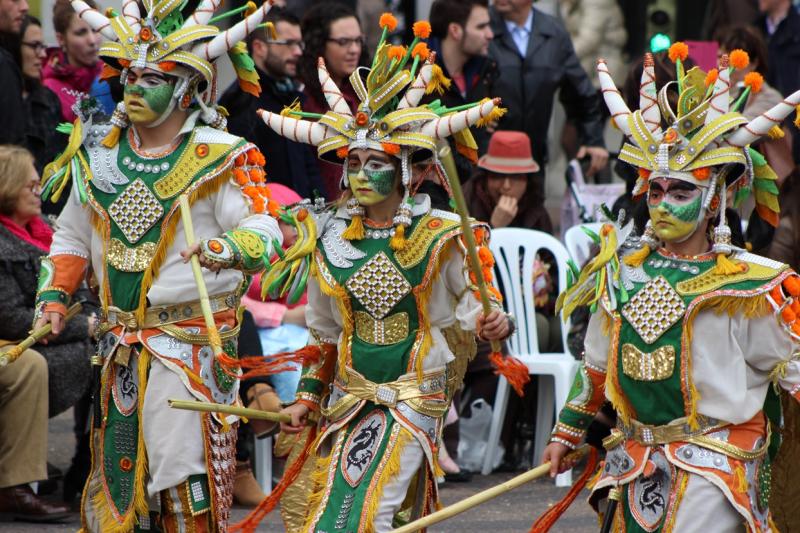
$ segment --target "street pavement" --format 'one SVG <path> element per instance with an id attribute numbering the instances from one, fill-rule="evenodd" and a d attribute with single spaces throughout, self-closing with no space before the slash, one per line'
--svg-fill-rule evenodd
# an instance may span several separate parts
<path id="1" fill-rule="evenodd" d="M 548 479 L 531 482 L 480 506 L 429 528 L 430 532 L 526 533 L 537 517 L 566 493 L 567 488 L 558 488 Z M 49 462 L 65 471 L 68 467 L 74 448 L 74 438 L 72 432 L 72 413 L 69 411 L 50 421 L 49 442 Z M 585 501 L 588 494 L 585 490 L 550 531 L 557 532 L 582 533 L 596 533 L 599 529 L 597 519 Z M 449 505 L 511 478 L 515 474 L 498 473 L 487 476 L 476 475 L 469 483 L 446 483 L 441 486 L 441 497 L 444 505 Z M 0 532 L 6 533 L 57 532 L 75 532 L 81 527 L 77 513 L 66 523 L 55 525 L 26 524 L 19 522 L 0 522 Z M 266 518 L 257 531 L 262 532 L 283 532 L 277 509 Z M 248 513 L 245 508 L 233 508 L 232 521 L 240 520 Z"/>

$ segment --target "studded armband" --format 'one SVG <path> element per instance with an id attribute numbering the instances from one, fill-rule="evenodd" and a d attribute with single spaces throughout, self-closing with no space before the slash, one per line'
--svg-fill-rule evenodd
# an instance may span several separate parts
<path id="1" fill-rule="evenodd" d="M 257 232 L 245 229 L 238 229 L 227 232 L 219 237 L 206 240 L 201 242 L 201 251 L 208 259 L 220 263 L 226 268 L 234 268 L 239 269 L 246 273 L 254 273 L 263 269 L 264 265 L 262 258 L 269 247 L 265 236 Z"/>
<path id="2" fill-rule="evenodd" d="M 88 260 L 80 255 L 66 253 L 42 258 L 37 285 L 37 293 L 35 303 L 35 311 L 33 321 L 34 325 L 44 312 L 56 312 L 64 316 L 71 299 L 71 295 L 77 288 L 83 277 Z"/>
<path id="3" fill-rule="evenodd" d="M 297 388 L 296 397 L 296 401 L 303 403 L 312 409 L 318 410 L 322 399 L 326 394 L 332 378 L 336 360 L 337 350 L 336 344 L 330 343 L 319 344 L 321 356 L 316 362 L 304 364 L 303 373 Z"/>
<path id="4" fill-rule="evenodd" d="M 585 434 L 595 415 L 603 404 L 604 396 L 605 371 L 585 362 L 580 366 L 576 375 L 566 403 L 560 414 L 551 436 L 551 442 L 559 442 L 573 449 L 583 440 Z"/>

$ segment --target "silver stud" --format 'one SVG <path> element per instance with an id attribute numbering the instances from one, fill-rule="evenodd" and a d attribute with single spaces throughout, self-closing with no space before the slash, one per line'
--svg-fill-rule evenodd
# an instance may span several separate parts
<path id="1" fill-rule="evenodd" d="M 167 162 L 162 162 L 160 166 L 161 166 L 161 170 L 164 171 L 168 170 L 170 168 L 170 164 Z"/>
<path id="2" fill-rule="evenodd" d="M 693 455 L 693 453 L 691 449 L 688 448 L 684 450 L 683 454 L 687 459 L 692 457 Z"/>
<path id="3" fill-rule="evenodd" d="M 130 164 L 131 160 L 131 158 L 127 156 L 125 156 L 122 161 L 122 164 L 126 166 L 127 166 Z"/>
<path id="4" fill-rule="evenodd" d="M 140 162 L 141 163 L 136 164 L 136 168 L 135 166 L 136 171 L 141 172 L 144 170 L 144 164 Z"/>

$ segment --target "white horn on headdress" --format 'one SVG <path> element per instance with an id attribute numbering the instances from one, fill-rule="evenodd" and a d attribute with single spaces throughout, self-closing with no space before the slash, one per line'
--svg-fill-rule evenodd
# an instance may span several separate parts
<path id="1" fill-rule="evenodd" d="M 244 40 L 262 21 L 271 8 L 271 4 L 268 2 L 263 4 L 253 13 L 229 29 L 219 34 L 210 41 L 196 46 L 192 49 L 192 53 L 201 57 L 208 61 L 212 61 L 226 53 L 240 41 Z"/>
<path id="2" fill-rule="evenodd" d="M 141 18 L 137 0 L 123 0 L 122 5 L 122 15 L 134 33 L 138 34 L 141 26 L 140 22 Z"/>
<path id="3" fill-rule="evenodd" d="M 741 126 L 731 135 L 725 140 L 728 144 L 739 147 L 749 145 L 767 134 L 772 127 L 781 124 L 784 118 L 788 116 L 796 107 L 800 102 L 800 91 L 796 91 L 781 102 L 746 124 Z"/>
<path id="4" fill-rule="evenodd" d="M 413 83 L 407 89 L 397 107 L 398 110 L 412 108 L 418 106 L 422 98 L 425 94 L 428 83 L 432 80 L 433 62 L 430 58 L 420 69 L 419 73 Z"/>
<path id="5" fill-rule="evenodd" d="M 709 124 L 721 115 L 728 113 L 729 109 L 730 88 L 729 69 L 729 59 L 727 54 L 723 54 L 720 58 L 717 78 L 714 84 L 714 92 L 709 104 L 705 119 L 705 125 Z"/>
<path id="6" fill-rule="evenodd" d="M 90 6 L 82 0 L 72 0 L 71 4 L 77 15 L 89 25 L 94 31 L 99 32 L 107 39 L 113 41 L 117 41 L 118 37 L 111 27 L 109 18 Z"/>
<path id="7" fill-rule="evenodd" d="M 316 146 L 329 136 L 329 132 L 336 134 L 330 128 L 320 123 L 302 119 L 298 119 L 259 109 L 257 113 L 266 125 L 283 137 L 296 141 Z"/>
<path id="8" fill-rule="evenodd" d="M 331 110 L 337 113 L 348 117 L 352 116 L 351 111 L 339 88 L 332 79 L 327 69 L 323 57 L 318 57 L 318 76 L 323 94 Z"/>
<path id="9" fill-rule="evenodd" d="M 188 28 L 197 25 L 205 25 L 213 16 L 222 3 L 223 0 L 202 0 L 195 11 L 187 19 L 183 24 L 182 29 Z"/>
<path id="10" fill-rule="evenodd" d="M 491 111 L 500 105 L 500 98 L 489 99 L 477 106 L 432 120 L 422 126 L 420 133 L 425 136 L 437 139 L 443 139 L 457 132 L 467 128 L 473 125 L 483 118 L 489 115 Z"/>
<path id="11" fill-rule="evenodd" d="M 629 109 L 611 77 L 604 59 L 598 59 L 596 68 L 604 99 L 612 117 L 619 129 L 628 137 L 631 133 L 628 124 L 628 118 L 631 114 Z"/>
<path id="12" fill-rule="evenodd" d="M 654 61 L 652 53 L 647 52 L 645 55 L 639 93 L 640 99 L 639 107 L 644 121 L 648 129 L 653 133 L 657 132 L 660 128 L 661 117 L 658 105 L 654 67 Z"/>

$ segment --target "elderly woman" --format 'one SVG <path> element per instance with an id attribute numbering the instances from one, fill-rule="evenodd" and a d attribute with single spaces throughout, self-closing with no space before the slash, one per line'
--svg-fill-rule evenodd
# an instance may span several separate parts
<path id="1" fill-rule="evenodd" d="M 40 258 L 49 252 L 53 231 L 41 217 L 40 185 L 33 158 L 26 149 L 14 146 L 0 146 L 0 258 L 0 345 L 15 344 L 27 336 L 35 315 L 34 301 L 39 273 Z M 95 308 L 87 303 L 82 312 L 71 320 L 58 338 L 35 345 L 33 349 L 47 360 L 49 380 L 49 416 L 53 417 L 73 406 L 88 394 L 91 374 L 90 360 L 93 350 L 91 339 L 95 323 L 93 312 Z"/>

